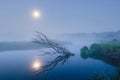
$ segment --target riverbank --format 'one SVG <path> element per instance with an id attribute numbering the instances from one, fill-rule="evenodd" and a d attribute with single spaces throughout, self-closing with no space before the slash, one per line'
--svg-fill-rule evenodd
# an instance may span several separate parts
<path id="1" fill-rule="evenodd" d="M 113 65 L 118 66 L 120 67 L 120 41 L 111 41 L 107 42 L 103 42 L 98 44 L 95 43 L 93 44 L 89 47 L 85 46 L 82 48 L 81 49 L 81 57 L 85 59 L 88 59 L 86 58 L 91 57 L 95 59 L 99 59 L 107 63 L 109 63 Z"/>

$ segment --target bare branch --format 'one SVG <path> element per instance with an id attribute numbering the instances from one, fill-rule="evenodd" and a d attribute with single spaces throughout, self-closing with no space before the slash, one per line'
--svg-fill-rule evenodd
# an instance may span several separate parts
<path id="1" fill-rule="evenodd" d="M 44 45 L 48 47 L 53 49 L 56 53 L 68 54 L 72 54 L 70 51 L 57 42 L 54 41 L 47 38 L 43 33 L 37 32 L 37 36 L 36 34 L 37 39 L 34 40 L 34 42 L 39 44 Z"/>

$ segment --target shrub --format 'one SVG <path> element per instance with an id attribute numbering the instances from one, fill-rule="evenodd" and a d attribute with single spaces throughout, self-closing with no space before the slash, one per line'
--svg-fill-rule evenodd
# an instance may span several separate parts
<path id="1" fill-rule="evenodd" d="M 85 59 L 87 59 L 88 58 L 90 54 L 89 55 L 89 50 L 87 46 L 83 46 L 85 47 L 81 48 L 81 57 Z"/>

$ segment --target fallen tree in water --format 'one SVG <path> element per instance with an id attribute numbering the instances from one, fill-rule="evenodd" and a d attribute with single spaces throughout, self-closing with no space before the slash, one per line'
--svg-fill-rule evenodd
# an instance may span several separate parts
<path id="1" fill-rule="evenodd" d="M 36 38 L 37 37 L 34 41 L 34 43 L 37 43 L 41 45 L 46 46 L 46 48 L 52 49 L 52 52 L 51 49 L 48 53 L 48 51 L 44 51 L 44 55 L 49 54 L 59 54 L 56 58 L 49 62 L 44 65 L 40 66 L 43 68 L 40 70 L 34 71 L 38 74 L 36 75 L 41 75 L 45 73 L 47 73 L 58 65 L 59 63 L 63 65 L 71 56 L 74 56 L 74 54 L 70 52 L 67 48 L 62 45 L 60 45 L 62 44 L 58 42 L 47 38 L 48 37 L 43 34 L 44 33 L 37 32 Z"/>
<path id="2" fill-rule="evenodd" d="M 56 53 L 60 54 L 64 54 L 75 55 L 72 53 L 65 47 L 56 41 L 48 39 L 47 36 L 46 37 L 43 33 L 37 32 L 36 38 L 37 37 L 34 41 L 36 43 L 46 46 L 48 48 L 50 48 L 54 50 L 53 54 L 54 53 L 55 55 Z M 50 52 L 51 54 L 52 54 L 52 52 Z M 46 54 L 47 54 L 47 53 L 46 52 Z"/>

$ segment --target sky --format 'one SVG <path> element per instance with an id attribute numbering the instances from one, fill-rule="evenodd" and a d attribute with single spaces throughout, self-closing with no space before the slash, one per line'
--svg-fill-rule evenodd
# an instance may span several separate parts
<path id="1" fill-rule="evenodd" d="M 0 0 L 0 41 L 11 41 L 32 40 L 35 36 L 35 31 L 39 31 L 46 34 L 46 35 L 50 35 L 50 36 L 63 34 L 68 33 L 77 33 L 86 32 L 84 33 L 98 32 L 115 31 L 120 30 L 120 0 Z M 35 10 L 35 9 L 39 10 L 41 13 L 41 17 L 37 20 L 33 19 L 31 15 L 33 10 Z"/>

